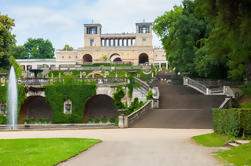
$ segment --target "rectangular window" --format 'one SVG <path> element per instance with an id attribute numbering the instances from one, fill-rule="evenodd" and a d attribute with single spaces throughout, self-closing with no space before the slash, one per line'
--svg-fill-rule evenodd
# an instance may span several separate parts
<path id="1" fill-rule="evenodd" d="M 139 33 L 150 33 L 149 28 L 149 26 L 140 26 L 139 29 Z"/>
<path id="2" fill-rule="evenodd" d="M 142 45 L 146 45 L 146 39 L 144 37 L 142 40 Z"/>
<path id="3" fill-rule="evenodd" d="M 90 39 L 90 46 L 94 46 L 94 40 L 92 39 Z"/>
<path id="4" fill-rule="evenodd" d="M 97 34 L 97 27 L 87 27 L 87 34 Z"/>

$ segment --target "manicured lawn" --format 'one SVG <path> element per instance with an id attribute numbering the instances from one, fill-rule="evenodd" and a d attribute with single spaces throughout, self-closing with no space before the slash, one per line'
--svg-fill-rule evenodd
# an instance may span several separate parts
<path id="1" fill-rule="evenodd" d="M 4 139 L 0 140 L 0 166 L 51 166 L 56 164 L 69 158 L 74 156 L 82 151 L 87 149 L 100 141 L 101 140 L 93 139 L 69 138 L 48 138 L 44 139 Z"/>
<path id="2" fill-rule="evenodd" d="M 217 155 L 220 159 L 224 159 L 224 161 L 228 163 L 232 163 L 237 166 L 251 166 L 251 143 L 247 144 L 238 146 L 240 147 L 235 147 L 229 150 L 221 151 L 217 153 Z"/>
<path id="3" fill-rule="evenodd" d="M 217 147 L 221 146 L 225 144 L 229 141 L 230 141 L 230 138 L 229 138 L 225 136 L 220 135 L 213 133 L 209 133 L 211 134 L 206 134 L 192 137 L 196 142 L 203 145 L 203 146 L 212 147 Z"/>

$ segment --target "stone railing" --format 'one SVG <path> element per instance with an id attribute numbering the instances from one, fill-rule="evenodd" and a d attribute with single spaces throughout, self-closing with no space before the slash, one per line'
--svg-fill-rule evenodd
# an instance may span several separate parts
<path id="1" fill-rule="evenodd" d="M 106 70 L 110 71 L 117 70 L 129 70 L 127 71 L 136 70 L 151 70 L 151 65 L 147 65 L 133 66 L 134 65 L 130 66 L 103 66 L 105 65 L 97 66 L 90 66 L 86 65 L 88 66 L 74 65 L 60 65 L 62 66 L 52 69 L 52 71 L 70 71 L 68 70 L 77 71 L 95 71 Z"/>
<path id="2" fill-rule="evenodd" d="M 129 126 L 135 122 L 135 121 L 139 119 L 144 115 L 150 110 L 152 109 L 152 102 L 153 102 L 152 100 L 148 100 L 143 106 L 136 111 L 132 113 L 129 115 L 128 116 L 128 126 Z"/>
<path id="3" fill-rule="evenodd" d="M 50 79 L 44 78 L 27 78 L 23 79 L 19 79 L 17 80 L 20 85 L 21 83 L 25 85 L 47 85 L 49 83 Z"/>
<path id="4" fill-rule="evenodd" d="M 190 87 L 206 95 L 225 95 L 224 92 L 224 88 L 215 88 L 211 89 L 207 87 L 199 82 L 192 79 L 188 77 L 183 77 L 183 85 L 189 86 Z"/>
<path id="5" fill-rule="evenodd" d="M 146 82 L 141 80 L 137 78 L 133 78 L 136 80 L 134 81 L 138 83 L 142 86 L 140 87 L 147 91 L 151 88 L 150 87 Z"/>
<path id="6" fill-rule="evenodd" d="M 225 109 L 233 107 L 232 106 L 232 99 L 230 98 L 225 98 L 225 99 L 221 105 L 220 105 L 219 109 Z"/>
<path id="7" fill-rule="evenodd" d="M 77 81 L 86 80 L 84 81 L 91 82 L 97 82 L 97 84 L 114 84 L 123 83 L 123 84 L 127 83 L 127 78 L 123 77 L 106 77 L 108 78 L 101 77 L 98 77 L 94 78 L 84 78 L 74 79 Z M 57 80 L 58 79 L 48 78 L 26 78 L 24 79 L 19 79 L 17 80 L 19 84 L 30 85 L 47 85 L 51 82 L 53 82 Z M 59 79 L 60 81 L 64 81 L 64 79 Z"/>

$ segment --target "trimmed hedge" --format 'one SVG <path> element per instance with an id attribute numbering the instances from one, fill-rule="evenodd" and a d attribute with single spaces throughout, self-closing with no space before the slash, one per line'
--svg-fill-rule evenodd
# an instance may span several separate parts
<path id="1" fill-rule="evenodd" d="M 217 109 L 213 110 L 213 125 L 215 133 L 229 135 L 227 136 L 239 137 L 243 135 L 241 134 L 250 135 L 251 135 L 251 108 L 247 109 L 232 108 L 230 109 Z"/>
<path id="2" fill-rule="evenodd" d="M 45 87 L 46 98 L 48 102 L 49 102 L 52 109 L 52 123 L 83 123 L 83 116 L 85 104 L 88 99 L 92 96 L 96 94 L 96 85 L 94 84 L 90 84 L 83 82 L 73 82 L 68 80 L 68 82 L 66 79 L 65 83 L 59 82 L 49 85 Z M 64 114 L 64 101 L 68 99 L 72 100 L 72 114 Z"/>

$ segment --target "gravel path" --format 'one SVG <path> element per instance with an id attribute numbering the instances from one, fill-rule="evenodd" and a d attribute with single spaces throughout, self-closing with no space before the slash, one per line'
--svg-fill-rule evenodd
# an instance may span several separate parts
<path id="1" fill-rule="evenodd" d="M 212 130 L 204 129 L 145 129 L 130 128 L 128 129 L 108 129 L 86 130 L 68 130 L 46 131 L 26 131 L 4 132 L 0 132 L 0 139 L 15 138 L 41 138 L 66 137 L 89 138 L 95 138 L 100 139 L 103 141 L 86 151 L 71 159 L 66 162 L 60 164 L 60 166 L 80 166 L 84 165 L 97 166 L 111 166 L 115 165 L 126 166 L 189 166 L 216 166 L 220 164 L 211 155 L 212 149 L 206 148 L 198 145 L 191 140 L 191 137 L 197 135 L 212 132 Z"/>

